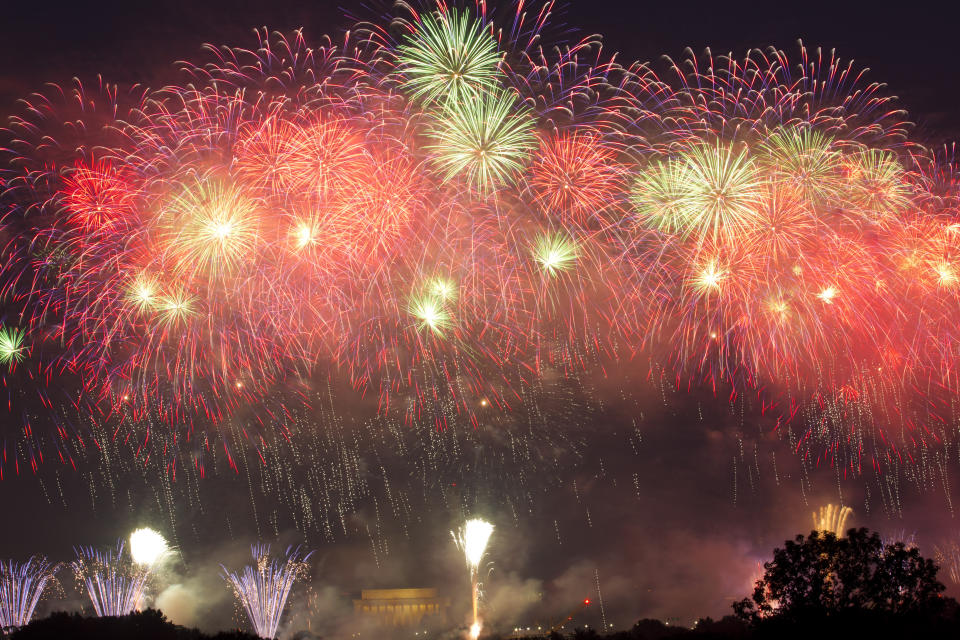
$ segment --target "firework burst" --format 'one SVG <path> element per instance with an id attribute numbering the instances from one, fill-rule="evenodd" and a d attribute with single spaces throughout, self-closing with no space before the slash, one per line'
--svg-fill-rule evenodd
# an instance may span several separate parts
<path id="1" fill-rule="evenodd" d="M 529 111 L 519 103 L 514 95 L 506 91 L 498 91 L 471 101 L 448 103 L 438 115 L 430 132 L 432 161 L 447 181 L 459 176 L 478 191 L 487 192 L 510 183 L 522 167 L 535 147 L 533 124 Z"/>
<path id="2" fill-rule="evenodd" d="M 345 43 L 260 32 L 254 46 L 210 48 L 207 59 L 182 65 L 186 82 L 157 90 L 59 87 L 33 97 L 11 122 L 2 173 L 4 256 L 0 279 L 9 324 L 0 331 L 0 358 L 12 408 L 23 378 L 36 382 L 52 417 L 46 430 L 24 410 L 0 459 L 0 474 L 53 460 L 73 467 L 96 429 L 142 433 L 142 445 L 170 444 L 147 462 L 170 476 L 203 467 L 196 442 L 221 442 L 224 424 L 251 415 L 238 439 L 268 465 L 262 444 L 285 430 L 328 382 L 375 394 L 383 417 L 413 423 L 429 414 L 438 429 L 463 417 L 477 425 L 477 406 L 521 413 L 548 373 L 575 379 L 641 356 L 678 386 L 762 395 L 780 419 L 805 425 L 798 454 L 843 465 L 852 474 L 879 473 L 956 441 L 946 426 L 920 434 L 916 425 L 951 425 L 959 348 L 953 321 L 960 309 L 960 257 L 956 249 L 960 176 L 952 150 L 928 151 L 909 139 L 907 126 L 882 89 L 849 63 L 801 47 L 797 61 L 776 50 L 751 51 L 742 59 L 704 55 L 675 62 L 669 82 L 642 63 L 622 66 L 594 40 L 549 42 L 549 3 L 539 12 L 498 11 L 480 2 L 470 9 L 398 7 L 396 21 L 363 23 Z M 77 386 L 56 402 L 49 397 L 64 384 Z M 235 449 L 224 445 L 229 467 L 236 472 Z M 61 418 L 69 411 L 86 413 L 78 424 Z"/>
<path id="3" fill-rule="evenodd" d="M 398 69 L 402 77 L 402 87 L 415 99 L 424 102 L 462 102 L 471 101 L 496 90 L 500 80 L 498 71 L 500 56 L 492 36 L 482 23 L 472 18 L 468 11 L 454 9 L 425 15 L 404 43 L 398 49 Z"/>
<path id="4" fill-rule="evenodd" d="M 16 328 L 0 327 L 0 363 L 6 364 L 11 366 L 23 360 L 25 349 L 24 343 L 25 333 L 21 330 Z"/>

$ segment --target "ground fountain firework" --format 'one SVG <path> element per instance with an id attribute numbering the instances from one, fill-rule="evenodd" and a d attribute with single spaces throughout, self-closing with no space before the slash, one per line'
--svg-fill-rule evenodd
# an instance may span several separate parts
<path id="1" fill-rule="evenodd" d="M 242 606 L 255 632 L 262 638 L 275 638 L 291 589 L 297 580 L 303 578 L 309 570 L 308 561 L 313 552 L 302 554 L 299 548 L 289 548 L 283 559 L 271 558 L 269 545 L 253 545 L 252 550 L 254 565 L 245 567 L 239 572 L 231 573 L 224 568 L 223 578 L 230 584 L 239 602 Z"/>
<path id="2" fill-rule="evenodd" d="M 0 630 L 14 629 L 27 625 L 33 617 L 34 611 L 45 591 L 55 580 L 55 575 L 60 566 L 41 557 L 33 557 L 22 563 L 11 560 L 0 562 Z"/>
<path id="3" fill-rule="evenodd" d="M 146 590 L 151 573 L 150 567 L 136 563 L 130 555 L 123 541 L 117 544 L 116 548 L 102 551 L 89 547 L 76 548 L 76 558 L 71 565 L 79 584 L 83 585 L 97 616 L 122 616 L 138 610 L 143 606 Z"/>
<path id="4" fill-rule="evenodd" d="M 470 628 L 470 636 L 475 639 L 479 637 L 482 627 L 478 607 L 479 603 L 480 587 L 479 567 L 484 557 L 488 543 L 494 529 L 493 525 L 479 518 L 474 518 L 467 521 L 458 532 L 452 532 L 455 542 L 464 554 L 467 566 L 470 572 L 471 584 L 472 622 Z"/>
<path id="5" fill-rule="evenodd" d="M 841 537 L 847 534 L 847 522 L 853 512 L 851 507 L 839 505 L 829 504 L 820 507 L 818 512 L 813 512 L 812 515 L 813 526 L 814 530 L 832 534 Z"/>

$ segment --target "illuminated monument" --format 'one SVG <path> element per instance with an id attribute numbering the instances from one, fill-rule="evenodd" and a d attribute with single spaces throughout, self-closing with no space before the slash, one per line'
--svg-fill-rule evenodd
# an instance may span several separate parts
<path id="1" fill-rule="evenodd" d="M 404 588 L 402 589 L 366 589 L 361 592 L 361 598 L 353 600 L 355 614 L 363 619 L 373 621 L 380 626 L 389 627 L 404 627 L 429 625 L 446 623 L 450 602 L 449 598 L 438 597 L 436 588 Z"/>

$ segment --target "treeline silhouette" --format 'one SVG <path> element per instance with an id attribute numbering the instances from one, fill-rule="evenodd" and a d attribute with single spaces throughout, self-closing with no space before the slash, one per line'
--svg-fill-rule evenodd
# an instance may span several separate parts
<path id="1" fill-rule="evenodd" d="M 161 611 L 154 609 L 147 609 L 124 616 L 112 617 L 85 617 L 78 613 L 57 612 L 46 618 L 37 620 L 9 634 L 11 640 L 226 640 L 259 640 L 255 634 L 238 631 L 220 632 L 214 635 L 206 634 L 198 630 L 175 625 L 167 619 Z"/>
<path id="2" fill-rule="evenodd" d="M 819 531 L 787 541 L 782 548 L 775 549 L 772 560 L 764 564 L 764 576 L 756 583 L 753 596 L 733 604 L 734 614 L 718 621 L 702 619 L 690 629 L 650 619 L 641 620 L 632 629 L 602 636 L 592 629 L 577 629 L 572 640 L 659 640 L 663 639 L 718 640 L 729 639 L 762 640 L 890 638 L 917 639 L 960 638 L 960 606 L 955 599 L 942 596 L 945 586 L 936 578 L 939 568 L 932 560 L 922 557 L 918 549 L 902 542 L 884 544 L 878 534 L 863 528 L 849 530 L 845 537 Z M 559 634 L 552 634 L 550 640 L 562 640 Z"/>
<path id="3" fill-rule="evenodd" d="M 764 565 L 764 575 L 756 584 L 752 597 L 733 603 L 734 614 L 717 621 L 705 617 L 689 629 L 650 619 L 641 620 L 628 630 L 600 636 L 594 629 L 576 629 L 571 640 L 761 640 L 889 638 L 921 639 L 960 638 L 960 606 L 955 599 L 942 596 L 945 586 L 937 580 L 938 567 L 932 560 L 922 557 L 917 548 L 902 543 L 884 544 L 877 533 L 853 528 L 844 536 L 815 531 L 808 536 L 801 535 L 774 550 L 773 559 Z M 207 634 L 170 623 L 159 610 L 150 609 L 121 617 L 87 618 L 75 613 L 56 613 L 8 634 L 14 640 L 256 640 L 256 635 L 235 631 Z M 463 635 L 452 632 L 437 636 L 443 640 L 452 640 Z M 554 631 L 548 640 L 570 640 Z M 382 638 L 399 634 L 384 632 Z M 483 640 L 500 640 L 492 636 Z"/>

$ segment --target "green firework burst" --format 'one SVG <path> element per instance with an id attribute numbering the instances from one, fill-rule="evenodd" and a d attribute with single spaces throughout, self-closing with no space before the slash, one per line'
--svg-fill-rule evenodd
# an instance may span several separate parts
<path id="1" fill-rule="evenodd" d="M 439 296 L 432 293 L 412 296 L 409 302 L 408 311 L 417 321 L 417 327 L 420 331 L 442 336 L 453 324 L 453 318 L 444 300 Z"/>
<path id="2" fill-rule="evenodd" d="M 772 180 L 797 188 L 806 199 L 815 205 L 835 197 L 841 188 L 840 180 L 842 173 L 839 154 L 832 149 L 832 138 L 807 127 L 789 127 L 783 126 L 774 130 L 761 146 L 764 153 L 762 157 L 764 168 Z"/>
<path id="3" fill-rule="evenodd" d="M 542 233 L 535 238 L 532 247 L 533 258 L 546 276 L 554 276 L 569 270 L 575 266 L 579 255 L 579 249 L 575 240 L 562 232 Z"/>
<path id="4" fill-rule="evenodd" d="M 403 87 L 414 99 L 427 103 L 444 100 L 460 101 L 474 99 L 486 93 L 495 91 L 499 85 L 498 67 L 500 59 L 494 39 L 478 20 L 473 20 L 467 11 L 459 12 L 453 10 L 447 13 L 425 15 L 417 29 L 399 48 L 399 68 L 404 77 Z"/>
<path id="5" fill-rule="evenodd" d="M 660 164 L 642 174 L 635 184 L 631 198 L 639 218 L 664 232 L 703 238 L 736 237 L 739 233 L 757 222 L 759 205 L 763 194 L 763 183 L 759 172 L 745 149 L 735 150 L 733 145 L 719 143 L 713 144 L 698 144 L 679 157 Z"/>
<path id="6" fill-rule="evenodd" d="M 12 365 L 23 360 L 25 349 L 24 343 L 25 333 L 21 330 L 16 328 L 0 327 L 0 363 L 13 366 Z"/>
<path id="7" fill-rule="evenodd" d="M 497 91 L 475 100 L 451 102 L 440 112 L 428 134 L 433 143 L 427 147 L 432 155 L 432 161 L 446 180 L 462 175 L 471 186 L 482 192 L 489 192 L 511 181 L 513 175 L 519 171 L 536 146 L 533 120 L 528 109 L 517 101 L 511 93 Z"/>

